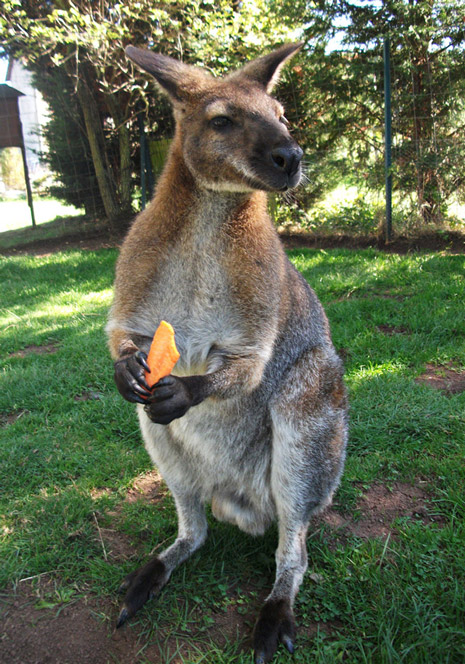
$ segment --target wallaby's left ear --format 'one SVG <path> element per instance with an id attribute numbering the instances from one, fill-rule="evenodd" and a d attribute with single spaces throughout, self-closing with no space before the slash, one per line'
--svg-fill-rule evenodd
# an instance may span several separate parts
<path id="1" fill-rule="evenodd" d="M 212 79 L 211 75 L 199 68 L 184 63 L 167 56 L 131 46 L 127 46 L 125 50 L 126 55 L 140 67 L 152 75 L 174 104 L 184 102 L 197 96 L 201 95 L 203 89 Z"/>
<path id="2" fill-rule="evenodd" d="M 286 44 L 266 55 L 252 61 L 248 63 L 239 70 L 231 75 L 231 78 L 243 77 L 262 85 L 269 94 L 278 81 L 280 72 L 285 63 L 303 46 L 303 42 Z"/>

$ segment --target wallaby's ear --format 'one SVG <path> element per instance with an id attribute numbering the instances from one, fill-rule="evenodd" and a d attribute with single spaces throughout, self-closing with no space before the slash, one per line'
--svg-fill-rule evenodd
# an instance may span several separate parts
<path id="1" fill-rule="evenodd" d="M 134 62 L 153 76 L 159 84 L 168 94 L 171 98 L 173 102 L 183 102 L 199 93 L 206 85 L 211 77 L 208 73 L 196 67 L 184 63 L 167 56 L 163 55 L 144 49 L 137 48 L 133 46 L 128 46 L 125 50 L 126 55 Z"/>
<path id="2" fill-rule="evenodd" d="M 303 46 L 303 42 L 286 44 L 266 55 L 252 61 L 248 63 L 239 70 L 231 75 L 231 78 L 244 77 L 261 85 L 266 89 L 266 92 L 270 93 L 275 85 L 278 81 L 280 72 L 284 64 Z"/>

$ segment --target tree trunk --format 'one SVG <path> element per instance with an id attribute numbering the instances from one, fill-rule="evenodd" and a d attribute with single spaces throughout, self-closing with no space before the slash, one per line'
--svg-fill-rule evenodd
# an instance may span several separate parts
<path id="1" fill-rule="evenodd" d="M 77 86 L 77 96 L 83 112 L 86 130 L 99 189 L 100 193 L 108 220 L 113 230 L 116 230 L 115 225 L 116 221 L 121 214 L 117 198 L 117 194 L 113 179 L 105 163 L 104 143 L 104 139 L 99 110 L 94 97 L 87 83 L 85 75 L 82 71 Z"/>
<path id="2" fill-rule="evenodd" d="M 441 211 L 442 193 L 437 169 L 434 165 L 434 128 L 435 122 L 432 101 L 432 96 L 427 86 L 431 85 L 429 67 L 428 40 L 413 38 L 410 43 L 412 58 L 413 125 L 415 152 L 416 191 L 420 216 L 425 224 L 434 223 L 439 223 L 441 219 Z M 422 26 L 425 18 L 421 17 Z M 417 24 L 421 21 L 417 18 Z M 415 3 L 410 2 L 413 7 Z"/>
<path id="3" fill-rule="evenodd" d="M 132 213 L 132 200 L 131 171 L 130 134 L 127 125 L 116 101 L 114 96 L 107 95 L 105 100 L 118 132 L 119 152 L 119 164 L 120 168 L 119 175 L 119 198 L 121 206 L 121 213 L 126 216 Z"/>

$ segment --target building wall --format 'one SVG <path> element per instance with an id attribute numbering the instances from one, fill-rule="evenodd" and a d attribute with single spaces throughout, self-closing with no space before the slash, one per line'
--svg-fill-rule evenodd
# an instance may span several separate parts
<path id="1" fill-rule="evenodd" d="M 30 176 L 33 179 L 43 174 L 46 171 L 40 163 L 40 153 L 46 149 L 45 143 L 41 133 L 41 127 L 46 123 L 48 116 L 48 108 L 41 95 L 33 86 L 31 73 L 22 66 L 20 62 L 16 61 L 10 61 L 7 73 L 6 79 L 12 83 L 17 89 L 24 93 L 25 96 L 19 98 L 19 110 L 23 130 L 23 134 L 26 150 L 26 155 Z"/>

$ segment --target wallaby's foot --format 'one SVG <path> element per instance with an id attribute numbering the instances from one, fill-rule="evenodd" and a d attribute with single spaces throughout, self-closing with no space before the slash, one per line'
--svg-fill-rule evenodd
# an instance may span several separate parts
<path id="1" fill-rule="evenodd" d="M 278 647 L 279 643 L 283 644 L 291 654 L 294 652 L 294 643 L 296 631 L 295 623 L 292 609 L 288 601 L 284 600 L 271 600 L 266 602 L 262 608 L 255 627 L 253 638 L 254 658 L 255 664 L 264 664 L 270 661 L 273 657 Z"/>
<path id="2" fill-rule="evenodd" d="M 117 628 L 121 627 L 126 621 L 130 618 L 144 605 L 146 601 L 156 596 L 167 582 L 169 578 L 165 564 L 158 558 L 154 558 L 145 565 L 127 576 L 124 580 L 120 587 L 120 592 L 126 592 L 125 598 L 117 622 Z"/>

